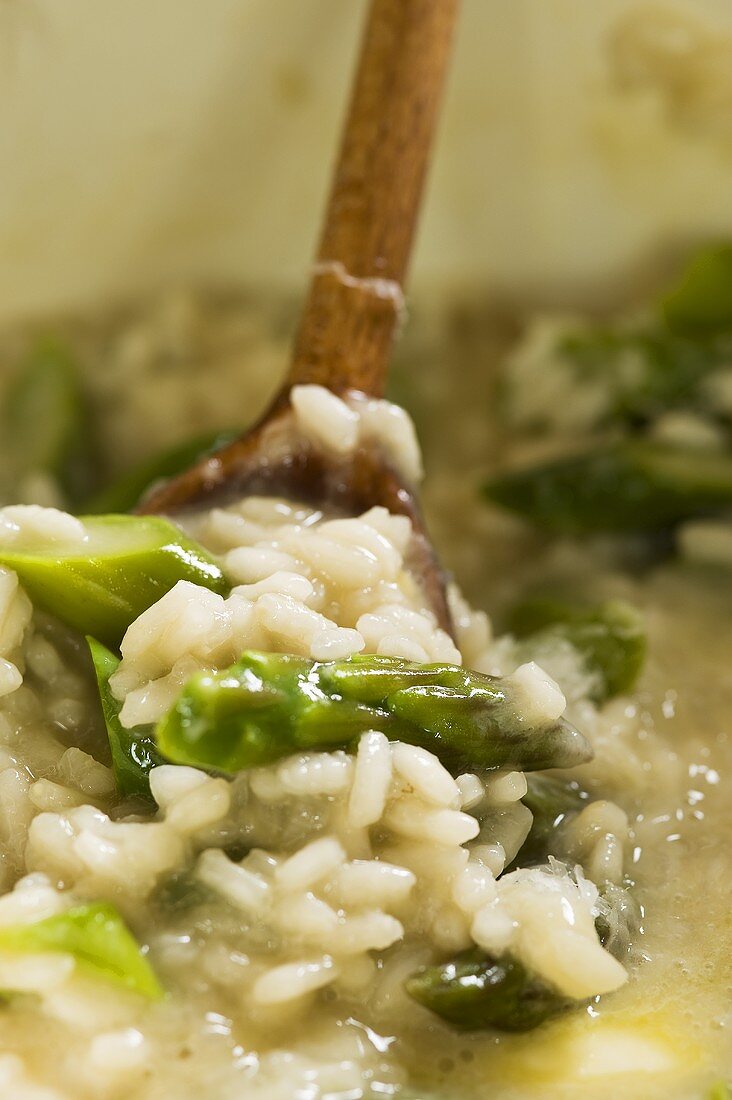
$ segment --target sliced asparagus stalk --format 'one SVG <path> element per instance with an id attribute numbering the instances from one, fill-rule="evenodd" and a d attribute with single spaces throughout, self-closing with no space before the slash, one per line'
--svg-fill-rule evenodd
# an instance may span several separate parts
<path id="1" fill-rule="evenodd" d="M 232 430 L 212 432 L 185 442 L 137 466 L 118 480 L 102 490 L 85 503 L 85 511 L 89 514 L 121 513 L 132 511 L 153 485 L 160 481 L 177 475 L 202 458 L 231 442 L 240 433 Z"/>
<path id="2" fill-rule="evenodd" d="M 89 427 L 76 365 L 69 350 L 59 341 L 48 338 L 38 343 L 6 392 L 0 413 L 0 448 L 4 481 L 2 495 L 4 504 L 15 500 L 19 485 L 31 473 L 46 473 L 56 479 L 73 504 L 89 491 L 94 466 L 90 458 Z"/>
<path id="3" fill-rule="evenodd" d="M 587 803 L 589 797 L 575 782 L 536 772 L 526 776 L 528 790 L 522 801 L 532 813 L 533 819 L 530 831 L 515 860 L 515 865 L 522 866 L 544 863 L 550 854 L 558 854 L 557 842 L 563 828 Z"/>
<path id="4" fill-rule="evenodd" d="M 646 440 L 625 442 L 500 476 L 485 486 L 486 495 L 494 501 L 552 531 L 578 535 L 603 531 L 615 532 L 652 530 L 669 527 L 693 516 L 730 508 L 732 504 L 732 453 L 677 447 Z"/>
<path id="5" fill-rule="evenodd" d="M 377 704 L 410 727 L 410 736 L 404 739 L 434 751 L 445 765 L 457 771 L 472 767 L 491 769 L 512 767 L 527 771 L 549 767 L 571 767 L 590 758 L 592 752 L 583 736 L 565 721 L 551 721 L 540 725 L 527 722 L 522 700 L 511 680 L 488 676 L 454 665 L 420 665 L 388 658 L 364 655 L 322 665 L 318 675 L 326 690 L 334 690 L 344 699 Z M 569 762 L 561 765 L 555 763 L 559 758 Z"/>
<path id="6" fill-rule="evenodd" d="M 147 799 L 151 798 L 148 774 L 151 768 L 166 761 L 158 754 L 151 727 L 136 727 L 128 730 L 120 724 L 119 715 L 121 705 L 111 692 L 108 681 L 121 663 L 117 656 L 92 637 L 87 638 L 95 672 L 109 741 L 116 784 L 119 793 L 124 796 L 136 796 Z"/>
<path id="7" fill-rule="evenodd" d="M 321 664 L 305 658 L 249 651 L 230 669 L 219 672 L 201 672 L 191 679 L 166 717 L 156 727 L 156 741 L 162 754 L 173 761 L 231 773 L 268 763 L 302 750 L 350 748 L 362 732 L 375 727 L 393 738 L 429 748 L 452 770 L 508 768 L 528 769 L 573 766 L 591 758 L 591 749 L 581 734 L 562 720 L 533 726 L 522 716 L 520 700 L 511 682 L 447 665 L 424 666 L 393 658 L 363 656 Z"/>
<path id="8" fill-rule="evenodd" d="M 14 570 L 34 603 L 80 633 L 94 636 L 107 646 L 116 647 L 131 622 L 181 580 L 187 580 L 218 592 L 226 591 L 226 582 L 220 568 L 206 552 L 165 519 L 157 517 L 110 515 L 101 517 L 81 517 L 86 536 L 72 542 L 26 540 L 21 530 L 15 539 L 0 543 L 0 563 Z"/>
<path id="9" fill-rule="evenodd" d="M 598 703 L 632 689 L 644 663 L 646 652 L 646 639 L 642 618 L 636 609 L 624 601 L 612 600 L 593 606 L 572 603 L 550 596 L 527 599 L 515 607 L 509 621 L 509 629 L 519 637 L 526 639 L 526 648 L 531 651 L 558 638 L 568 641 L 582 656 L 588 671 L 594 674 L 595 682 L 593 697 Z"/>
<path id="10" fill-rule="evenodd" d="M 498 960 L 477 949 L 469 949 L 446 963 L 423 968 L 406 981 L 406 990 L 414 999 L 460 1030 L 474 1030 L 491 1028 L 513 1032 L 530 1031 L 572 1003 L 532 976 L 519 961 L 508 956 Z"/>
<path id="11" fill-rule="evenodd" d="M 599 901 L 600 911 L 594 922 L 601 944 L 615 957 L 624 963 L 632 947 L 642 926 L 642 912 L 639 904 L 633 895 L 631 882 L 621 885 L 609 882 L 599 883 Z"/>
<path id="12" fill-rule="evenodd" d="M 112 982 L 149 999 L 156 1000 L 163 996 L 163 991 L 150 965 L 133 936 L 114 907 L 105 903 L 78 904 L 64 912 L 33 923 L 0 927 L 0 952 L 36 954 L 46 952 L 64 953 L 73 956 L 78 966 L 92 977 Z"/>

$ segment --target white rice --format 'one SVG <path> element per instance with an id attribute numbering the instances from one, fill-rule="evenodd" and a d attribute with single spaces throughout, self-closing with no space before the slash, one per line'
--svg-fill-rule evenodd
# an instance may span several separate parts
<path id="1" fill-rule="evenodd" d="M 268 971 L 256 981 L 253 990 L 254 997 L 260 1004 L 278 1004 L 287 1001 L 301 998 L 332 982 L 338 975 L 338 971 L 332 959 L 327 954 L 315 960 L 304 960 L 275 967 Z"/>
<path id="2" fill-rule="evenodd" d="M 601 946 L 594 931 L 597 891 L 578 870 L 571 876 L 563 866 L 504 873 L 526 839 L 533 817 L 521 801 L 528 787 L 521 772 L 451 775 L 427 749 L 389 740 L 378 728 L 362 734 L 355 752 L 303 752 L 229 780 L 190 767 L 159 765 L 148 776 L 156 810 L 115 799 L 113 774 L 84 739 L 95 690 L 32 619 L 30 604 L 12 572 L 0 570 L 0 864 L 0 927 L 41 920 L 85 900 L 107 899 L 127 918 L 172 997 L 150 1010 L 122 989 L 93 980 L 63 954 L 0 958 L 0 987 L 39 995 L 40 1018 L 72 1042 L 86 1067 L 79 1097 L 135 1095 L 150 1068 L 168 1064 L 167 1035 L 198 1030 L 241 1034 L 251 1095 L 291 1100 L 294 1089 L 310 1088 L 308 1098 L 359 1089 L 377 1073 L 387 1090 L 401 1083 L 396 1059 L 360 1035 L 339 1061 L 335 1054 L 356 1001 L 365 1001 L 394 1034 L 417 1009 L 403 991 L 403 980 L 420 964 L 476 944 L 495 953 L 510 951 L 547 982 L 571 996 L 586 997 L 618 987 L 626 972 Z M 353 519 L 327 517 L 312 508 L 272 498 L 246 500 L 190 520 L 191 532 L 220 558 L 234 587 L 227 598 L 182 581 L 132 623 L 123 640 L 121 663 L 111 682 L 127 728 L 162 718 L 194 670 L 226 668 L 247 649 L 273 650 L 328 661 L 365 651 L 423 662 L 466 662 L 485 671 L 506 666 L 533 722 L 553 722 L 565 711 L 565 694 L 536 663 L 517 665 L 515 646 L 494 642 L 486 616 L 472 612 L 456 590 L 449 593 L 458 644 L 439 627 L 408 568 L 410 521 L 376 507 Z M 378 443 L 409 478 L 420 474 L 411 426 L 402 413 L 381 402 L 344 402 L 305 386 L 292 397 L 299 430 L 314 444 L 346 457 L 362 444 Z M 562 857 L 603 882 L 622 880 L 629 823 L 617 806 L 589 803 L 562 833 Z M 6 516 L 5 528 L 64 541 L 83 538 L 73 517 L 35 510 Z M 14 1096 L 46 1097 L 18 1062 L 7 1063 Z M 306 1039 L 333 1018 L 340 1022 L 321 1050 L 306 1050 Z M 162 902 L 181 882 L 185 904 Z M 593 708 L 587 725 L 604 729 Z M 232 1061 L 228 1081 L 244 1070 Z"/>
<path id="3" fill-rule="evenodd" d="M 348 810 L 350 820 L 353 826 L 360 827 L 373 825 L 380 819 L 384 811 L 392 777 L 392 754 L 386 737 L 378 731 L 371 731 L 362 735 L 357 750 L 355 773 L 349 799 Z"/>
<path id="4" fill-rule="evenodd" d="M 393 748 L 392 757 L 396 774 L 406 783 L 406 789 L 413 791 L 418 797 L 438 806 L 456 809 L 460 806 L 460 791 L 456 782 L 434 755 L 421 747 L 398 743 Z"/>
<path id="5" fill-rule="evenodd" d="M 417 483 L 422 475 L 421 456 L 413 423 L 405 410 L 387 401 L 369 398 L 364 395 L 351 395 L 346 402 L 320 385 L 307 384 L 294 387 L 291 394 L 291 402 L 297 428 L 313 445 L 340 457 L 352 456 L 359 445 L 377 445 L 409 483 Z"/>
<path id="6" fill-rule="evenodd" d="M 355 450 L 359 433 L 359 414 L 334 394 L 318 385 L 307 384 L 295 386 L 291 392 L 290 398 L 298 428 L 315 443 L 339 455 L 347 455 Z"/>
<path id="7" fill-rule="evenodd" d="M 308 889 L 320 882 L 339 867 L 345 860 L 346 856 L 344 850 L 336 840 L 327 837 L 312 842 L 279 865 L 275 873 L 275 877 L 279 887 L 287 891 Z"/>
<path id="8" fill-rule="evenodd" d="M 52 543 L 61 543 L 83 551 L 84 545 L 89 539 L 83 523 L 75 517 L 58 509 L 32 505 L 11 505 L 0 509 L 0 544 L 11 547 L 22 538 L 25 547 L 37 546 L 42 547 Z"/>
<path id="9" fill-rule="evenodd" d="M 26 595 L 19 586 L 16 574 L 10 570 L 0 567 L 0 697 L 10 695 L 21 686 L 23 677 L 18 660 L 18 652 L 30 623 L 32 612 L 32 606 Z"/>
<path id="10" fill-rule="evenodd" d="M 259 914 L 268 906 L 271 893 L 271 886 L 264 878 L 244 866 L 235 864 L 219 849 L 208 849 L 200 855 L 195 872 L 199 880 L 224 897 L 236 907 L 251 915 Z"/>
<path id="11" fill-rule="evenodd" d="M 459 792 L 460 808 L 466 810 L 473 808 L 483 800 L 485 793 L 485 787 L 479 776 L 472 773 L 465 773 L 457 777 L 456 784 Z"/>
<path id="12" fill-rule="evenodd" d="M 566 699 L 557 683 L 541 669 L 539 665 L 532 661 L 518 667 L 510 676 L 511 683 L 517 691 L 518 700 L 517 705 L 528 723 L 539 726 L 556 721 L 562 716 L 566 707 Z"/>
<path id="13" fill-rule="evenodd" d="M 525 776 L 522 772 L 511 771 L 494 775 L 487 778 L 484 784 L 485 798 L 490 805 L 498 805 L 514 803 L 522 799 L 527 793 L 527 781 Z"/>

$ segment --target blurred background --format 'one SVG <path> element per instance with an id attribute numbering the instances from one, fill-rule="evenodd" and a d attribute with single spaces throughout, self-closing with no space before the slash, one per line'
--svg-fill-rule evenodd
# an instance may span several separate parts
<path id="1" fill-rule="evenodd" d="M 134 297 L 173 282 L 236 282 L 296 292 L 302 287 L 317 231 L 365 5 L 359 0 L 0 0 L 0 320 Z M 728 0 L 466 0 L 412 279 L 413 294 L 477 287 L 499 299 L 547 303 L 623 302 L 654 279 L 661 264 L 694 241 L 732 230 L 732 6 Z"/>

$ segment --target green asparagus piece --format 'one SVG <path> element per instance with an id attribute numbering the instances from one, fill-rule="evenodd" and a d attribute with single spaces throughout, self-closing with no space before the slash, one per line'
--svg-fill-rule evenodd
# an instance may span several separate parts
<path id="1" fill-rule="evenodd" d="M 205 904 L 210 905 L 217 896 L 197 878 L 192 867 L 172 873 L 161 880 L 150 895 L 149 904 L 160 918 L 167 921 L 174 915 L 188 914 L 199 906 Z"/>
<path id="2" fill-rule="evenodd" d="M 406 981 L 407 992 L 417 1001 L 460 1030 L 474 1030 L 492 1028 L 512 1032 L 529 1031 L 572 1004 L 530 974 L 519 961 L 508 956 L 497 960 L 477 949 L 469 949 L 446 963 L 423 968 Z"/>
<path id="3" fill-rule="evenodd" d="M 531 810 L 533 817 L 531 829 L 512 865 L 521 867 L 544 864 L 550 855 L 563 857 L 563 830 L 590 801 L 589 795 L 575 782 L 540 773 L 526 775 L 528 790 L 522 801 Z M 598 883 L 601 905 L 595 924 L 602 945 L 623 962 L 631 947 L 641 923 L 640 911 L 627 885 L 620 885 L 607 881 Z"/>
<path id="4" fill-rule="evenodd" d="M 181 580 L 187 580 L 218 592 L 226 591 L 226 583 L 220 568 L 206 552 L 165 519 L 151 516 L 110 515 L 102 517 L 82 517 L 86 532 L 86 542 L 71 545 L 52 541 L 24 546 L 22 538 L 0 547 L 0 563 L 16 571 L 29 596 L 38 607 L 56 616 L 68 626 L 82 633 L 94 636 L 107 646 L 116 648 L 131 622 Z"/>
<path id="5" fill-rule="evenodd" d="M 595 606 L 587 606 L 548 596 L 528 598 L 515 608 L 509 620 L 509 629 L 520 638 L 524 638 L 529 649 L 549 644 L 556 639 L 566 639 L 582 656 L 588 671 L 594 675 L 596 683 L 592 696 L 597 703 L 632 689 L 644 663 L 646 652 L 646 639 L 641 616 L 631 605 L 619 600 L 610 600 Z"/>
<path id="6" fill-rule="evenodd" d="M 145 495 L 157 482 L 177 475 L 202 458 L 228 444 L 240 433 L 232 430 L 210 433 L 185 442 L 137 466 L 113 484 L 106 487 L 85 503 L 85 511 L 89 514 L 121 513 L 132 511 Z"/>
<path id="7" fill-rule="evenodd" d="M 602 946 L 623 963 L 637 939 L 637 935 L 642 926 L 642 911 L 631 890 L 631 883 L 620 885 L 607 881 L 599 885 L 599 902 L 602 908 L 595 920 L 595 926 Z"/>
<path id="8" fill-rule="evenodd" d="M 119 793 L 124 796 L 136 796 L 146 799 L 151 798 L 148 774 L 151 768 L 166 761 L 158 754 L 151 727 L 136 727 L 130 730 L 123 727 L 119 719 L 120 705 L 110 689 L 109 680 L 120 664 L 119 658 L 91 636 L 87 638 L 95 672 L 109 741 L 116 784 Z"/>
<path id="9" fill-rule="evenodd" d="M 563 360 L 571 365 L 578 378 L 596 380 L 609 395 L 609 406 L 600 420 L 632 426 L 647 422 L 668 409 L 693 407 L 701 402 L 700 384 L 706 376 L 729 360 L 729 341 L 691 338 L 658 325 L 648 324 L 641 327 L 593 327 L 567 333 L 558 343 L 556 351 Z"/>
<path id="10" fill-rule="evenodd" d="M 73 955 L 79 968 L 93 977 L 109 981 L 152 1000 L 161 999 L 163 991 L 147 959 L 115 908 L 107 903 L 78 904 L 64 912 L 33 923 L 0 928 L 0 952 L 35 954 L 41 952 L 53 952 Z"/>
<path id="11" fill-rule="evenodd" d="M 536 772 L 526 776 L 528 789 L 522 800 L 534 815 L 531 829 L 515 860 L 515 866 L 527 866 L 544 863 L 550 853 L 557 854 L 557 841 L 563 827 L 587 804 L 588 796 L 577 783 Z"/>
<path id="12" fill-rule="evenodd" d="M 697 334 L 728 332 L 732 330 L 732 244 L 706 246 L 692 257 L 674 285 L 662 297 L 660 303 L 661 313 L 669 327 L 675 330 Z"/>
<path id="13" fill-rule="evenodd" d="M 583 736 L 563 720 L 536 727 L 527 726 L 511 682 L 449 665 L 420 665 L 389 657 L 361 656 L 323 664 L 299 657 L 249 651 L 227 671 L 198 673 L 189 681 L 170 712 L 159 723 L 154 734 L 161 754 L 175 762 L 233 773 L 277 760 L 299 751 L 349 749 L 363 732 L 376 727 L 390 737 L 426 747 L 455 771 L 470 769 L 570 767 L 590 759 L 592 751 Z"/>
<path id="14" fill-rule="evenodd" d="M 717 512 L 732 507 L 732 453 L 677 447 L 640 439 L 625 442 L 499 476 L 485 486 L 485 493 L 490 499 L 552 531 L 577 535 L 603 531 L 610 532 L 645 531 L 669 527 L 695 515 Z"/>
<path id="15" fill-rule="evenodd" d="M 38 342 L 5 394 L 0 413 L 0 451 L 4 482 L 0 490 L 5 502 L 17 501 L 18 485 L 31 473 L 46 473 L 56 479 L 72 503 L 88 493 L 93 475 L 93 464 L 90 459 L 89 426 L 75 362 L 67 348 L 59 341 L 48 338 Z"/>

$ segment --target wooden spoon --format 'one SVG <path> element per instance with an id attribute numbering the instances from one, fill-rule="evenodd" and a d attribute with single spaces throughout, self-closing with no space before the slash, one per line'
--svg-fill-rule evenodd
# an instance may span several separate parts
<path id="1" fill-rule="evenodd" d="M 339 395 L 383 395 L 392 343 L 403 312 L 402 286 L 408 264 L 441 93 L 458 0 L 372 0 L 324 228 L 286 382 L 263 417 L 242 437 L 150 493 L 140 510 L 169 514 L 250 495 L 277 495 L 324 508 L 330 513 L 356 515 L 377 504 L 409 517 L 415 530 L 408 561 L 442 627 L 451 629 L 443 576 L 424 527 L 413 490 L 376 445 L 362 446 L 348 459 L 330 457 L 297 434 L 288 395 L 294 385 L 317 382 Z"/>

